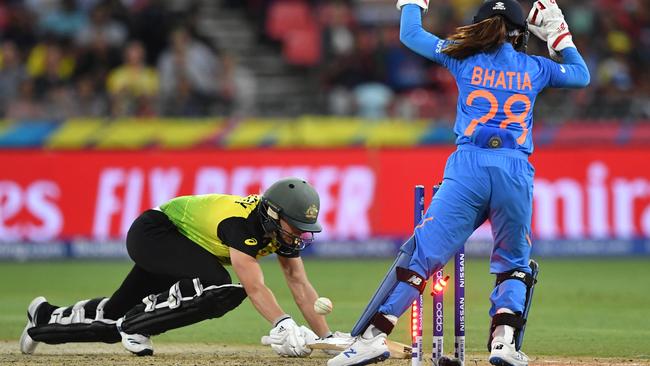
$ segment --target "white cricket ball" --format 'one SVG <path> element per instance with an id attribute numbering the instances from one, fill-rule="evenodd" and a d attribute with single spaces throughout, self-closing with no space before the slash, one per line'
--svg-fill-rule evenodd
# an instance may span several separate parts
<path id="1" fill-rule="evenodd" d="M 316 313 L 321 315 L 325 315 L 329 314 L 332 310 L 333 309 L 333 305 L 330 299 L 325 297 L 320 297 L 315 301 L 314 305 L 314 309 Z"/>

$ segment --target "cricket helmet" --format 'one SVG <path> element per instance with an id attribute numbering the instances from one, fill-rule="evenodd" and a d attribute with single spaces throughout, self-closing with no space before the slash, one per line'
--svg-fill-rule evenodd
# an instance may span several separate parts
<path id="1" fill-rule="evenodd" d="M 317 220 L 320 207 L 319 195 L 313 187 L 303 179 L 290 177 L 282 179 L 274 183 L 263 193 L 259 210 L 261 215 L 263 227 L 266 233 L 276 232 L 278 238 L 285 247 L 301 250 L 313 242 L 313 233 L 322 232 L 322 227 Z M 309 235 L 297 236 L 283 230 L 279 222 L 280 217 L 292 226 Z M 282 242 L 282 232 L 292 238 L 293 243 Z"/>
<path id="2" fill-rule="evenodd" d="M 319 196 L 315 189 L 307 182 L 298 178 L 285 178 L 276 182 L 265 191 L 262 197 L 262 201 L 272 209 L 278 213 L 280 217 L 299 230 L 306 232 L 319 232 L 323 229 L 317 221 L 320 206 L 320 201 Z"/>
<path id="3" fill-rule="evenodd" d="M 516 49 L 524 51 L 526 50 L 529 35 L 528 24 L 522 7 L 517 0 L 486 0 L 479 8 L 473 19 L 473 23 L 478 23 L 495 16 L 502 16 L 506 21 L 506 26 L 510 36 L 522 35 L 514 45 Z"/>

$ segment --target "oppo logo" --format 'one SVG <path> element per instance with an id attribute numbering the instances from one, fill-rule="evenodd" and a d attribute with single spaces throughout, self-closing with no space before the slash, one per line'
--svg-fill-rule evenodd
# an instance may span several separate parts
<path id="1" fill-rule="evenodd" d="M 435 322 L 434 320 L 435 326 L 435 330 L 438 332 L 442 332 L 443 326 L 443 305 L 442 303 L 438 303 L 436 304 L 435 313 Z"/>

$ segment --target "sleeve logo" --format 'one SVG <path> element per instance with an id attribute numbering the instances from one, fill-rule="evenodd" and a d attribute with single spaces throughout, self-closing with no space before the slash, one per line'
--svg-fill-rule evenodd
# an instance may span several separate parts
<path id="1" fill-rule="evenodd" d="M 245 240 L 244 239 L 244 243 L 249 246 L 253 246 L 257 245 L 258 242 L 257 241 L 255 238 L 250 238 Z"/>

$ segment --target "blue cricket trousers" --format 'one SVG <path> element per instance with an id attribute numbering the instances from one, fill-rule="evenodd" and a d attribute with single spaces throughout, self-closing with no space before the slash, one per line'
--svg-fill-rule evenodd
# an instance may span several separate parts
<path id="1" fill-rule="evenodd" d="M 422 221 L 415 230 L 416 246 L 408 268 L 428 278 L 442 267 L 465 243 L 469 236 L 487 219 L 491 221 L 494 244 L 490 260 L 490 273 L 500 273 L 516 269 L 530 274 L 529 262 L 531 247 L 531 228 L 534 169 L 523 152 L 512 149 L 486 149 L 467 144 L 461 146 L 448 158 L 445 169 L 443 183 L 433 199 Z M 505 281 L 494 289 L 490 297 L 491 302 L 490 317 L 500 308 L 507 308 L 515 312 L 523 312 L 527 287 L 520 281 Z M 406 311 L 418 294 L 417 290 L 404 282 L 400 282 L 379 309 L 380 312 L 398 317 Z"/>

